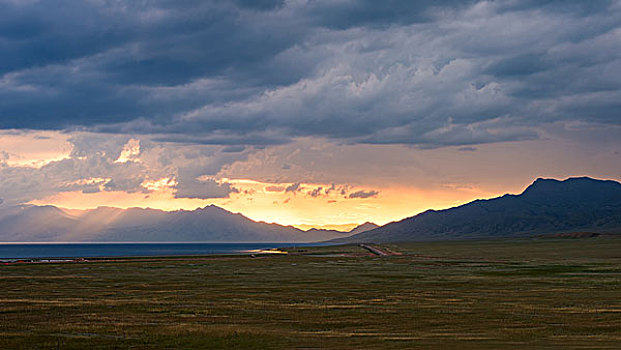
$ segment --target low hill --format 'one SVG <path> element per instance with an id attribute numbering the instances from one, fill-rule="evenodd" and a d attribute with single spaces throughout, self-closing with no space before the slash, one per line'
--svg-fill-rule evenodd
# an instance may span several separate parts
<path id="1" fill-rule="evenodd" d="M 308 230 L 304 231 L 305 232 L 314 234 L 323 233 L 325 234 L 328 233 L 339 235 L 349 236 L 360 233 L 368 231 L 379 227 L 378 225 L 368 222 L 359 225 L 355 227 L 349 231 L 344 231 L 334 230 L 322 229 L 312 228 Z"/>
<path id="2" fill-rule="evenodd" d="M 350 235 L 357 234 L 369 231 L 375 229 L 379 227 L 377 224 L 369 222 L 365 222 L 365 223 L 358 226 L 348 232 Z"/>

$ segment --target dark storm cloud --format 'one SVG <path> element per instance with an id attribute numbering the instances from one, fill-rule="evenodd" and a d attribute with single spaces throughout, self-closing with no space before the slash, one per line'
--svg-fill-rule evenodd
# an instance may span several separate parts
<path id="1" fill-rule="evenodd" d="M 369 191 L 365 191 L 361 190 L 349 194 L 346 198 L 353 199 L 358 198 L 362 199 L 369 198 L 377 196 L 380 192 L 373 190 Z"/>
<path id="2" fill-rule="evenodd" d="M 0 0 L 0 128 L 59 129 L 83 129 L 108 133 L 153 134 L 155 140 L 182 143 L 215 144 L 235 146 L 281 144 L 301 136 L 324 137 L 351 143 L 395 143 L 414 144 L 424 148 L 539 138 L 539 127 L 547 123 L 569 121 L 618 124 L 621 95 L 621 3 L 617 1 L 515 1 L 373 1 L 369 0 L 263 1 L 19 1 Z"/>
<path id="3" fill-rule="evenodd" d="M 295 183 L 286 187 L 285 192 L 292 192 L 294 193 L 300 190 L 301 183 Z"/>
<path id="4" fill-rule="evenodd" d="M 378 27 L 396 25 L 404 25 L 432 20 L 434 10 L 440 10 L 445 7 L 465 6 L 469 1 L 457 0 L 437 0 L 432 2 L 424 0 L 385 0 L 381 1 L 371 0 L 349 0 L 345 1 L 330 1 L 309 2 L 309 8 L 308 12 L 317 24 L 336 29 L 345 29 L 353 27 L 365 26 Z"/>
<path id="5" fill-rule="evenodd" d="M 317 187 L 308 192 L 307 191 L 307 195 L 312 196 L 310 197 L 316 198 L 321 196 L 324 195 L 323 191 L 323 187 L 319 186 L 321 187 Z"/>
<path id="6" fill-rule="evenodd" d="M 184 179 L 183 186 L 178 185 L 175 194 L 175 198 L 192 198 L 199 199 L 222 198 L 226 198 L 232 193 L 237 193 L 240 191 L 226 183 L 219 183 L 213 180 L 207 180 L 201 181 L 194 179 Z"/>

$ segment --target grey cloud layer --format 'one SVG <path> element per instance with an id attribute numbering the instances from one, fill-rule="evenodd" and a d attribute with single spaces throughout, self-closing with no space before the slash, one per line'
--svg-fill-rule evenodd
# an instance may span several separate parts
<path id="1" fill-rule="evenodd" d="M 130 138 L 128 136 L 85 133 L 76 133 L 70 139 L 73 149 L 68 158 L 51 162 L 39 168 L 15 166 L 8 165 L 0 152 L 0 198 L 7 204 L 20 204 L 62 192 L 79 191 L 86 193 L 94 193 L 102 191 L 121 191 L 129 193 L 143 193 L 146 197 L 153 191 L 146 184 L 150 181 L 167 180 L 176 198 L 222 198 L 238 191 L 229 184 L 219 182 L 213 177 L 226 165 L 247 159 L 248 152 L 224 152 L 222 146 L 210 146 L 162 145 L 143 138 L 140 143 L 140 150 L 133 161 L 117 162 L 125 145 Z"/>
<path id="2" fill-rule="evenodd" d="M 430 147 L 464 145 L 538 138 L 540 125 L 560 121 L 582 121 L 620 125 L 621 101 L 621 1 L 397 1 L 346 0 L 228 1 L 26 1 L 0 1 L 0 128 L 66 129 L 79 128 L 112 133 L 154 134 L 161 141 L 231 145 L 281 144 L 301 136 L 327 137 L 350 143 L 402 143 Z"/>

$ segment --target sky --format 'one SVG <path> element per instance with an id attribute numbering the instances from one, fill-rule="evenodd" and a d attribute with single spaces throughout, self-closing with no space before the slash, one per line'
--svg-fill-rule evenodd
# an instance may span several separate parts
<path id="1" fill-rule="evenodd" d="M 304 227 L 349 227 L 368 221 L 384 224 L 430 209 L 448 208 L 476 199 L 520 192 L 538 177 L 566 178 L 579 175 L 621 181 L 621 0 L 508 0 L 504 1 L 298 0 L 129 1 L 119 0 L 0 0 L 0 206 L 31 204 L 80 209 L 102 206 L 159 208 L 165 210 L 192 209 L 214 204 L 257 220 Z"/>

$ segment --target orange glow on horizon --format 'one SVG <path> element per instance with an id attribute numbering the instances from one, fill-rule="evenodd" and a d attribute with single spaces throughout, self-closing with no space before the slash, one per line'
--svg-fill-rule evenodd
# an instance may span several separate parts
<path id="1" fill-rule="evenodd" d="M 371 222 L 381 225 L 408 217 L 429 209 L 441 209 L 459 205 L 478 198 L 489 198 L 498 194 L 487 193 L 475 188 L 461 188 L 457 186 L 447 186 L 435 189 L 423 189 L 408 187 L 369 188 L 327 184 L 297 184 L 285 183 L 268 183 L 245 179 L 220 179 L 238 190 L 227 198 L 202 199 L 188 198 L 175 198 L 175 179 L 165 178 L 146 182 L 142 185 L 149 193 L 136 192 L 132 193 L 120 191 L 101 191 L 96 193 L 64 192 L 30 202 L 36 205 L 52 205 L 69 209 L 91 209 L 102 206 L 123 208 L 138 207 L 159 209 L 169 211 L 184 209 L 191 210 L 213 204 L 235 213 L 241 213 L 253 220 L 294 226 L 302 229 L 317 228 L 348 230 L 359 224 Z M 351 193 L 377 190 L 377 195 L 366 198 L 348 198 Z"/>

